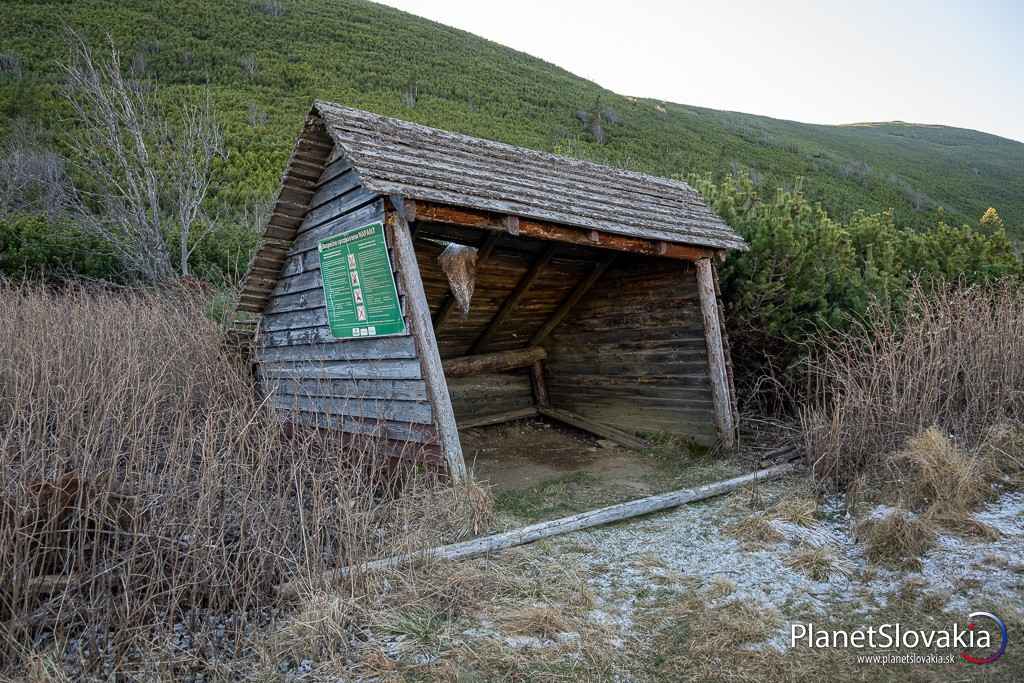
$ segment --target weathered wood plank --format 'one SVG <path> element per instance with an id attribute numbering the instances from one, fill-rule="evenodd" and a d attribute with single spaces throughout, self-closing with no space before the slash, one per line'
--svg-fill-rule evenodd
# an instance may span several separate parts
<path id="1" fill-rule="evenodd" d="M 350 339 L 329 343 L 293 345 L 282 347 L 269 347 L 257 348 L 255 354 L 257 359 L 262 362 L 326 361 L 357 360 L 414 359 L 416 355 L 415 344 L 410 336 L 391 336 L 393 337 Z"/>
<path id="2" fill-rule="evenodd" d="M 329 181 L 321 185 L 311 197 L 309 201 L 309 209 L 315 209 L 321 207 L 336 198 L 344 195 L 360 187 L 360 178 L 354 171 L 348 170 L 343 172 Z"/>
<path id="3" fill-rule="evenodd" d="M 299 236 L 315 228 L 351 212 L 356 209 L 371 203 L 380 198 L 379 194 L 367 188 L 360 186 L 342 195 L 334 197 L 320 206 L 305 213 L 303 221 L 298 231 Z"/>
<path id="4" fill-rule="evenodd" d="M 544 366 L 543 362 L 538 360 L 532 364 L 530 370 L 532 387 L 536 405 L 545 408 L 550 407 L 550 400 L 545 379 Z"/>
<path id="5" fill-rule="evenodd" d="M 274 378 L 323 378 L 356 379 L 423 379 L 419 363 L 416 359 L 397 359 L 395 360 L 367 361 L 343 361 L 303 362 L 288 363 L 284 362 L 262 363 L 259 369 L 260 376 Z"/>
<path id="6" fill-rule="evenodd" d="M 406 401 L 391 399 L 372 399 L 341 397 L 319 397 L 302 394 L 287 394 L 275 392 L 269 403 L 276 408 L 286 410 L 297 410 L 339 416 L 360 417 L 392 422 L 426 425 L 433 425 L 432 411 L 429 402 Z"/>
<path id="7" fill-rule="evenodd" d="M 375 379 L 357 380 L 282 378 L 261 377 L 265 391 L 278 390 L 283 394 L 292 394 L 341 398 L 368 399 L 389 399 L 411 401 L 428 401 L 425 383 L 421 380 L 379 380 Z"/>
<path id="8" fill-rule="evenodd" d="M 731 448 L 735 445 L 735 426 L 733 420 L 732 401 L 729 390 L 729 384 L 721 332 L 712 266 L 710 259 L 697 260 L 697 278 L 707 346 L 708 367 L 715 407 L 715 419 L 720 438 L 724 447 Z"/>
<path id="9" fill-rule="evenodd" d="M 384 219 L 384 208 L 382 199 L 378 198 L 365 206 L 359 206 L 334 220 L 305 230 L 295 238 L 289 253 L 290 256 L 315 248 L 320 239 L 377 221 Z"/>
<path id="10" fill-rule="evenodd" d="M 443 370 L 415 252 L 409 225 L 398 211 L 387 212 L 386 221 L 400 280 L 405 290 L 409 324 L 418 349 L 422 371 L 431 400 L 436 430 L 444 457 L 448 465 L 450 476 L 456 481 L 462 481 L 466 475 L 466 470 L 454 415 L 447 389 Z"/>
<path id="11" fill-rule="evenodd" d="M 406 441 L 424 444 L 437 444 L 437 434 L 433 426 L 396 423 L 388 421 L 379 421 L 372 418 L 361 418 L 347 415 L 341 416 L 308 411 L 294 410 L 290 408 L 279 410 L 286 417 L 300 423 L 314 425 L 351 433 L 401 442 Z"/>

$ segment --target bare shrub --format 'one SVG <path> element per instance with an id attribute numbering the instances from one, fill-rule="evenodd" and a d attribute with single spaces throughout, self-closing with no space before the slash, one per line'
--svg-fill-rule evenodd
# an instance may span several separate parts
<path id="1" fill-rule="evenodd" d="M 21 61 L 18 55 L 11 53 L 0 53 L 0 75 L 5 75 L 10 76 L 16 79 L 20 78 L 22 74 L 22 70 Z"/>
<path id="2" fill-rule="evenodd" d="M 190 293 L 100 292 L 72 289 L 59 293 L 28 287 L 0 286 L 0 555 L 0 661 L 15 663 L 35 657 L 31 643 L 85 632 L 104 643 L 96 652 L 126 652 L 135 644 L 149 642 L 177 621 L 206 623 L 204 614 L 231 614 L 226 641 L 241 637 L 277 603 L 274 586 L 287 579 L 311 580 L 328 569 L 459 539 L 487 525 L 488 498 L 472 490 L 456 491 L 426 470 L 400 468 L 381 456 L 376 439 L 353 441 L 331 432 L 282 424 L 256 396 L 247 368 L 224 349 L 222 330 L 204 317 L 205 298 Z M 165 648 L 146 665 L 173 671 L 176 661 Z M 356 572 L 348 580 L 346 591 L 357 594 L 372 578 Z M 103 658 L 90 664 L 102 672 Z"/>
<path id="3" fill-rule="evenodd" d="M 258 73 L 259 67 L 258 62 L 255 56 L 250 54 L 251 55 L 246 55 L 240 58 L 239 63 L 243 76 L 252 77 Z"/>
<path id="4" fill-rule="evenodd" d="M 409 109 L 415 108 L 418 98 L 418 87 L 416 83 L 410 83 L 405 87 L 403 89 L 400 95 L 402 106 Z"/>
<path id="5" fill-rule="evenodd" d="M 0 162 L 0 216 L 20 211 L 42 212 L 52 219 L 67 211 L 69 200 L 69 183 L 66 175 L 64 159 L 43 144 L 32 124 L 19 120 L 13 125 L 14 129 L 4 145 Z"/>
<path id="6" fill-rule="evenodd" d="M 120 55 L 111 43 L 109 59 L 97 61 L 82 38 L 72 33 L 69 40 L 70 60 L 63 66 L 67 80 L 65 95 L 79 125 L 68 139 L 72 157 L 87 182 L 72 193 L 72 203 L 82 226 L 111 245 L 126 270 L 151 283 L 174 277 L 171 255 L 165 241 L 165 233 L 176 234 L 179 242 L 179 266 L 182 276 L 189 275 L 188 259 L 199 241 L 210 232 L 210 221 L 203 219 L 202 206 L 211 184 L 214 159 L 224 154 L 223 135 L 213 113 L 209 92 L 203 101 L 184 104 L 173 117 L 160 110 L 145 83 L 127 78 L 122 71 Z M 171 125 L 170 120 L 180 120 L 180 125 Z"/>
<path id="7" fill-rule="evenodd" d="M 286 13 L 286 9 L 280 0 L 260 0 L 253 3 L 253 9 L 258 12 L 273 17 L 278 17 L 282 16 Z"/>
<path id="8" fill-rule="evenodd" d="M 250 126 L 256 128 L 265 126 L 269 120 L 269 116 L 267 112 L 263 110 L 254 102 L 250 102 L 247 108 L 247 121 Z"/>
<path id="9" fill-rule="evenodd" d="M 820 354 L 811 363 L 811 377 L 820 390 L 802 416 L 806 452 L 820 484 L 833 489 L 844 489 L 865 473 L 891 472 L 891 459 L 912 437 L 933 426 L 952 436 L 965 450 L 973 451 L 993 425 L 1024 416 L 1024 294 L 1015 284 L 1008 282 L 990 286 L 926 288 L 919 283 L 910 288 L 904 314 L 900 320 L 880 311 L 851 334 L 822 341 Z"/>

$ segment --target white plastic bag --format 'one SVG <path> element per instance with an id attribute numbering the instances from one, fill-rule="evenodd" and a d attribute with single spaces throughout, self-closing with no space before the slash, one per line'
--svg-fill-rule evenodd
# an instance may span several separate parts
<path id="1" fill-rule="evenodd" d="M 438 258 L 439 263 L 441 268 L 446 275 L 452 292 L 464 319 L 468 315 L 475 285 L 478 250 L 473 247 L 453 243 L 448 245 Z"/>

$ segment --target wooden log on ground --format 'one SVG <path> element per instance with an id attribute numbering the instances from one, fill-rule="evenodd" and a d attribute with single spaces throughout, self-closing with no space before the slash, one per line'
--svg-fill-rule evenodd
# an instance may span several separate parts
<path id="1" fill-rule="evenodd" d="M 489 372 L 509 370 L 531 366 L 533 363 L 543 360 L 547 355 L 546 350 L 541 347 L 528 347 L 530 348 L 485 354 L 478 354 L 453 358 L 443 361 L 443 369 L 446 377 L 457 377 L 470 376 Z"/>
<path id="2" fill-rule="evenodd" d="M 733 408 L 729 388 L 729 381 L 722 337 L 712 264 L 709 258 L 697 260 L 696 265 L 697 278 L 707 351 L 709 376 L 711 382 L 716 428 L 722 445 L 727 448 L 732 448 L 735 444 L 735 424 L 733 418 Z"/>
<path id="3" fill-rule="evenodd" d="M 460 429 L 469 429 L 478 427 L 494 425 L 516 420 L 536 417 L 539 413 L 536 407 L 529 407 L 527 408 L 519 409 L 481 416 L 459 421 L 458 425 Z"/>
<path id="4" fill-rule="evenodd" d="M 795 472 L 797 464 L 786 463 L 730 479 L 631 501 L 532 525 L 495 535 L 369 562 L 359 565 L 326 572 L 320 578 L 325 581 L 337 581 L 357 572 L 369 572 L 398 567 L 412 562 L 436 559 L 452 561 L 472 558 L 582 529 L 594 527 L 680 506 L 720 495 L 755 482 L 777 479 Z M 304 584 L 302 581 L 291 581 L 278 586 L 278 593 L 283 597 L 296 597 Z"/>
<path id="5" fill-rule="evenodd" d="M 539 412 L 544 416 L 613 441 L 627 448 L 638 450 L 643 450 L 651 447 L 651 443 L 617 428 L 592 421 L 584 417 L 566 410 L 548 407 L 538 407 Z"/>

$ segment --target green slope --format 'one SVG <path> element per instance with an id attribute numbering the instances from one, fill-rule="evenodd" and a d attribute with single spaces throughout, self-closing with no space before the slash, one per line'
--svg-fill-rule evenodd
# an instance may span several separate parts
<path id="1" fill-rule="evenodd" d="M 975 222 L 987 206 L 994 206 L 1017 235 L 1024 224 L 1024 144 L 969 130 L 898 123 L 821 126 L 619 96 L 545 62 L 466 33 L 361 0 L 264 0 L 123 2 L 100 0 L 53 1 L 6 0 L 0 22 L 0 107 L 0 128 L 8 128 L 15 116 L 37 121 L 56 132 L 68 114 L 59 100 L 57 61 L 65 56 L 64 26 L 75 27 L 99 46 L 108 31 L 129 62 L 159 84 L 162 96 L 173 97 L 179 90 L 209 82 L 227 128 L 231 155 L 223 170 L 228 181 L 219 197 L 235 207 L 271 195 L 294 135 L 312 99 L 322 98 L 447 129 L 532 147 L 560 151 L 663 175 L 746 170 L 767 187 L 791 184 L 802 175 L 804 192 L 841 218 L 855 210 L 894 208 L 899 222 L 914 225 L 932 224 L 937 206 L 954 220 Z M 607 143 L 599 146 L 577 118 L 577 111 L 593 109 L 599 97 L 601 109 L 611 108 L 619 122 L 607 125 Z M 415 90 L 415 105 L 401 96 Z"/>

